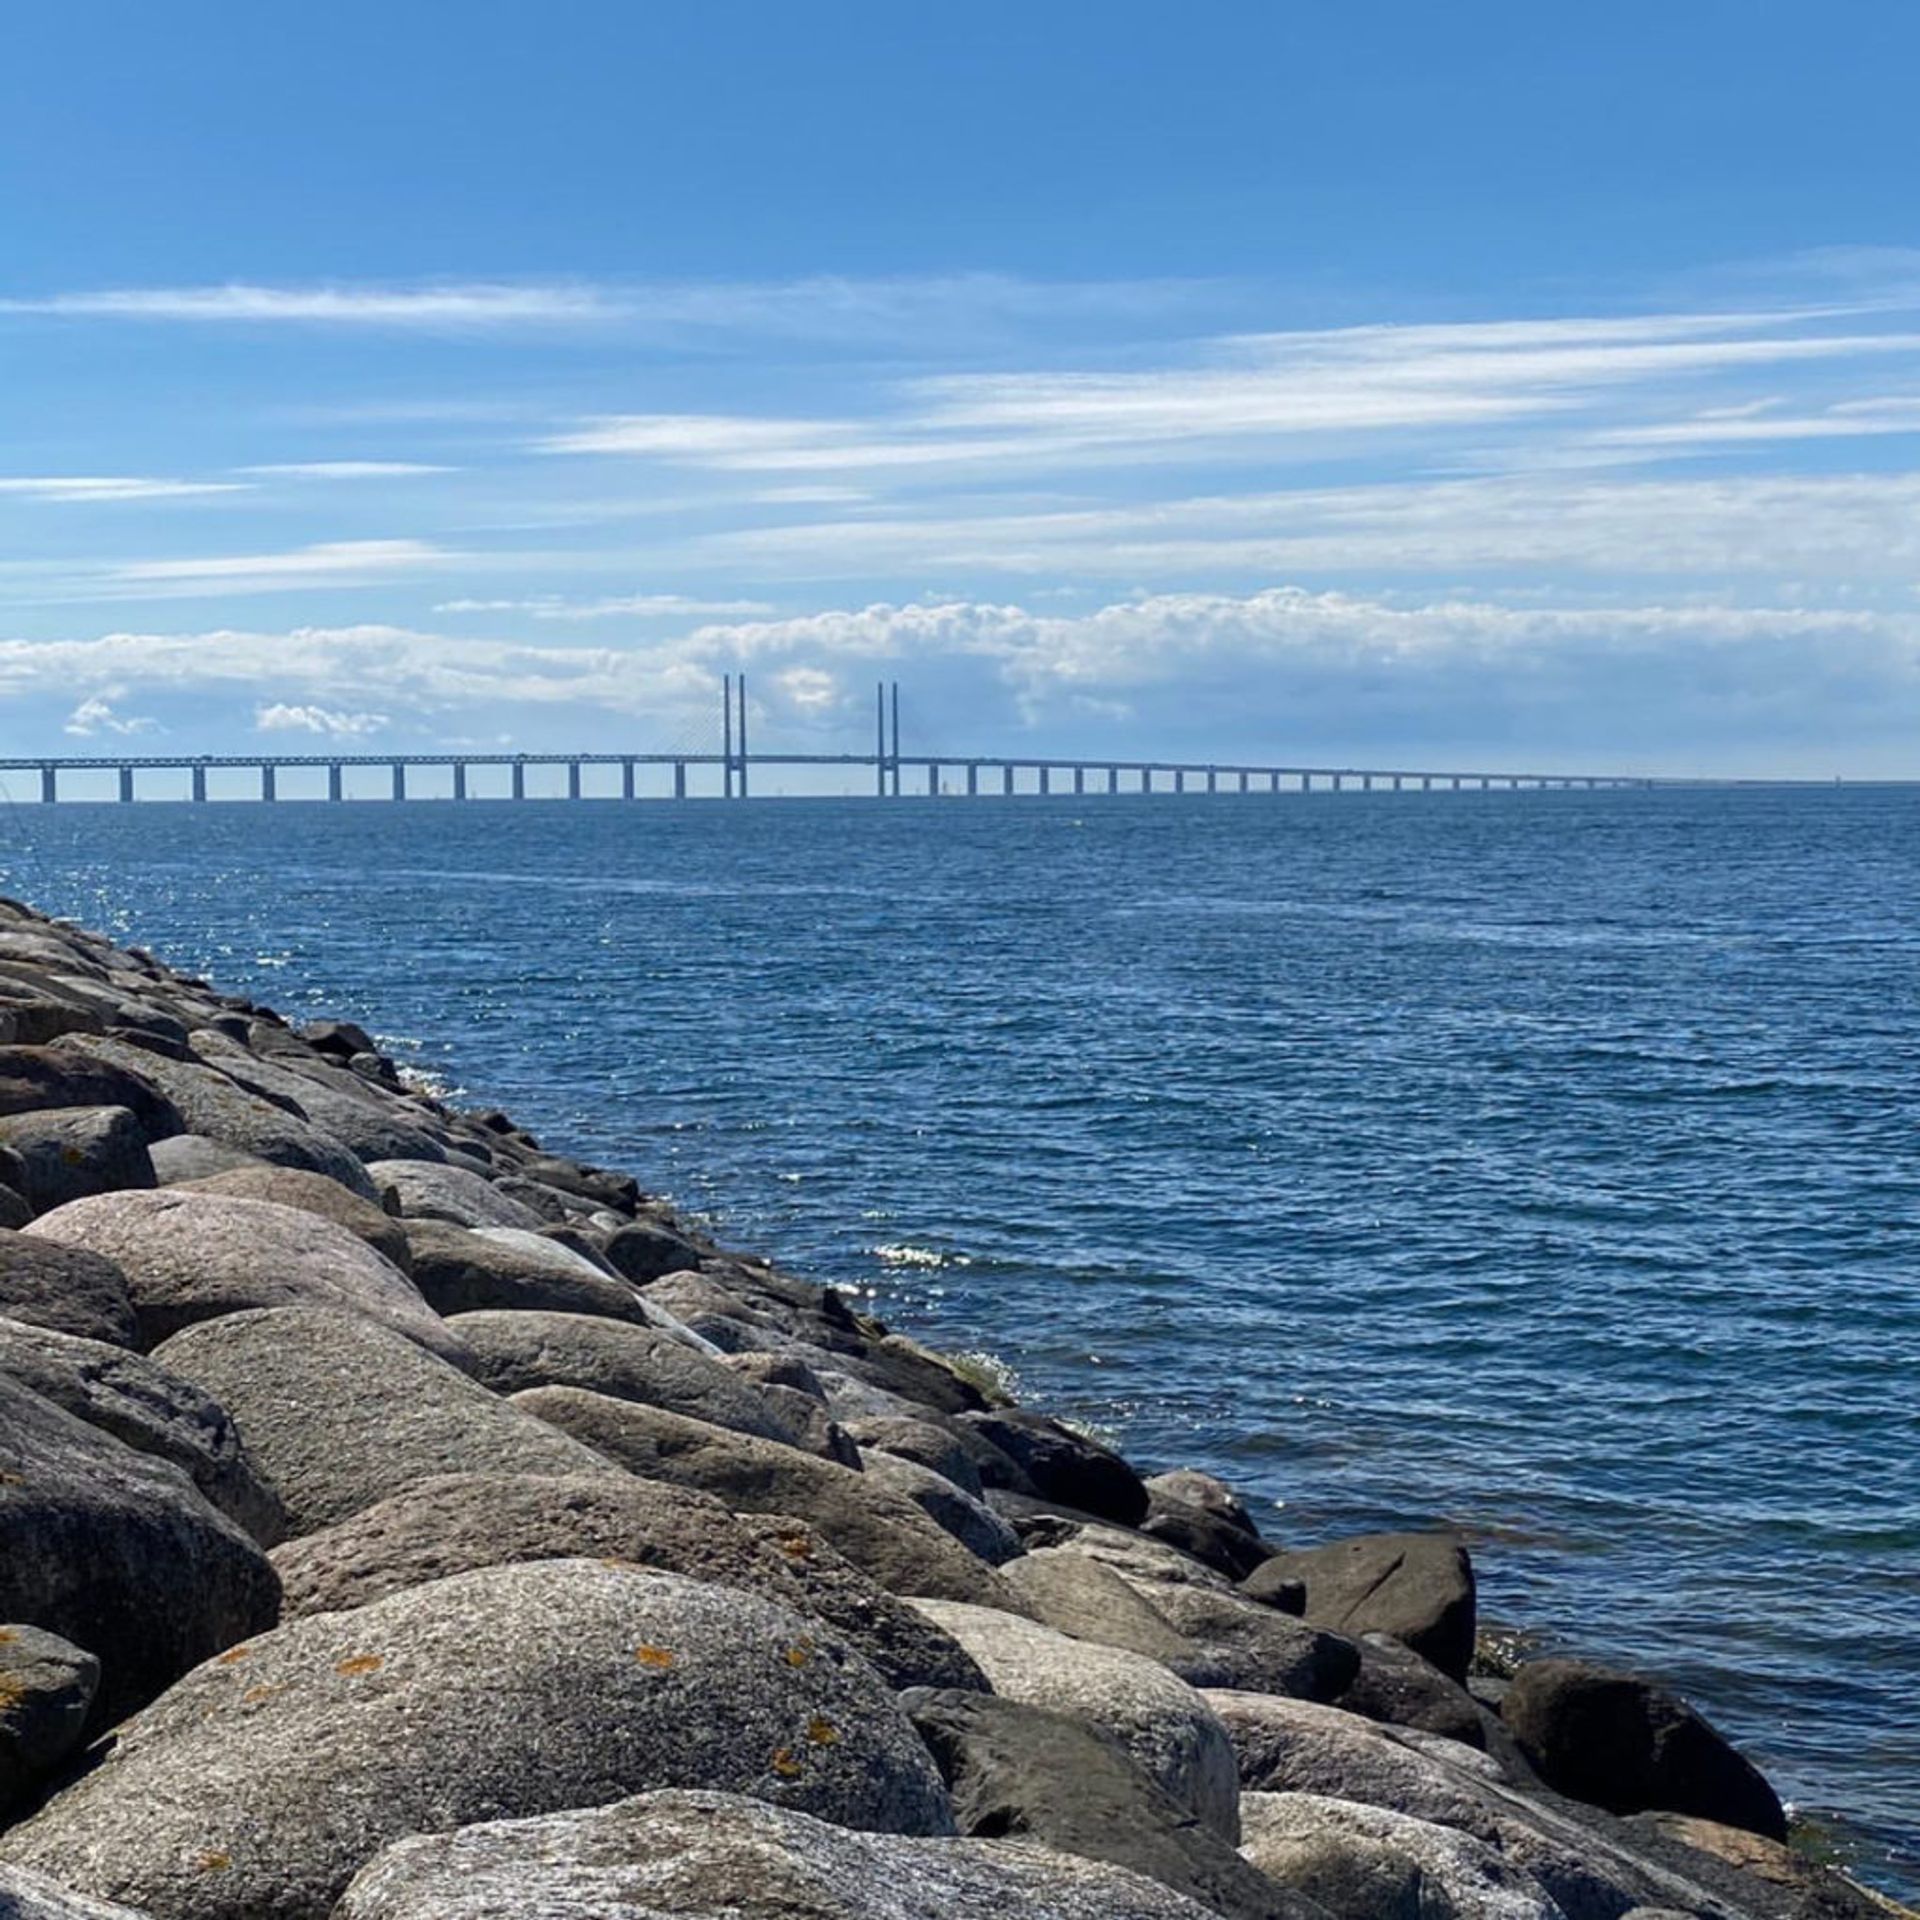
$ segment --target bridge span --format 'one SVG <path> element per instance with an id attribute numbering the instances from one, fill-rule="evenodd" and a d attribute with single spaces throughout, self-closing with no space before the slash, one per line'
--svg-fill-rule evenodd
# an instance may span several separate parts
<path id="1" fill-rule="evenodd" d="M 210 774 L 235 771 L 253 776 L 253 794 L 267 802 L 296 797 L 344 801 L 350 770 L 381 769 L 383 795 L 397 801 L 429 797 L 409 774 L 435 772 L 436 797 L 529 799 L 529 769 L 563 768 L 565 798 L 745 798 L 756 775 L 775 770 L 865 769 L 879 797 L 968 795 L 1420 790 L 1639 789 L 1692 783 L 1645 776 L 1239 762 L 901 750 L 898 683 L 880 690 L 873 750 L 830 754 L 750 748 L 744 674 L 726 676 L 724 733 L 718 751 L 612 752 L 428 752 L 404 753 L 16 755 L 0 751 L 0 773 L 36 777 L 42 803 L 62 801 L 61 776 L 107 776 L 108 792 L 124 804 L 158 796 L 140 791 L 140 773 L 185 774 L 189 799 L 208 802 Z"/>

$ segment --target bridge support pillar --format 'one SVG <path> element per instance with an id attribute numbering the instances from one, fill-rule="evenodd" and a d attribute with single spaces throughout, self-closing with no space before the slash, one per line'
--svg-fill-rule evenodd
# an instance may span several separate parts
<path id="1" fill-rule="evenodd" d="M 461 761 L 455 761 L 452 766 L 453 798 L 457 801 L 467 800 L 467 765 Z"/>
<path id="2" fill-rule="evenodd" d="M 129 766 L 124 766 L 119 769 L 119 802 L 131 804 L 134 799 L 134 778 L 133 769 Z"/>
<path id="3" fill-rule="evenodd" d="M 276 780 L 276 769 L 270 764 L 263 764 L 260 770 L 260 797 L 263 802 L 271 803 L 277 799 Z"/>
<path id="4" fill-rule="evenodd" d="M 1149 794 L 1153 791 L 1151 767 L 1142 766 L 1141 771 L 1140 791 L 1144 794 Z"/>
<path id="5" fill-rule="evenodd" d="M 927 793 L 929 797 L 938 797 L 940 790 L 940 768 L 938 763 L 929 761 L 927 769 Z"/>
<path id="6" fill-rule="evenodd" d="M 685 761 L 677 761 L 674 766 L 674 798 L 683 801 L 687 795 L 687 770 Z"/>
<path id="7" fill-rule="evenodd" d="M 1107 771 L 1107 791 L 1110 795 L 1119 793 L 1119 771 L 1117 766 L 1108 766 Z"/>
<path id="8" fill-rule="evenodd" d="M 523 761 L 516 759 L 512 766 L 512 775 L 511 788 L 512 798 L 517 801 L 525 799 L 525 767 Z"/>
<path id="9" fill-rule="evenodd" d="M 568 799 L 578 801 L 581 797 L 581 762 L 571 760 L 568 764 Z"/>
<path id="10" fill-rule="evenodd" d="M 1493 783 L 1489 777 L 1481 777 L 1480 786 L 1482 791 L 1490 791 Z"/>
<path id="11" fill-rule="evenodd" d="M 1210 794 L 1216 794 L 1218 790 L 1217 768 L 1209 767 L 1206 774 L 1206 791 Z"/>
<path id="12" fill-rule="evenodd" d="M 1186 777 L 1184 769 L 1176 769 L 1174 790 L 1176 794 L 1183 794 L 1186 790 Z"/>
<path id="13" fill-rule="evenodd" d="M 404 763 L 397 761 L 391 764 L 391 798 L 397 802 L 407 799 L 406 770 Z"/>
<path id="14" fill-rule="evenodd" d="M 1269 792 L 1277 794 L 1280 790 L 1280 775 L 1277 769 L 1269 774 Z"/>
<path id="15" fill-rule="evenodd" d="M 1343 790 L 1343 776 L 1337 772 L 1332 775 L 1332 787 L 1335 792 L 1339 792 Z"/>
<path id="16" fill-rule="evenodd" d="M 44 804 L 55 804 L 58 798 L 56 769 L 50 765 L 43 765 L 41 769 L 41 799 Z"/>
<path id="17" fill-rule="evenodd" d="M 193 803 L 204 804 L 207 799 L 207 791 L 206 770 L 203 766 L 197 765 L 192 768 L 191 789 Z"/>
<path id="18" fill-rule="evenodd" d="M 629 757 L 622 760 L 622 799 L 630 801 L 635 798 L 636 765 L 633 759 Z"/>
<path id="19" fill-rule="evenodd" d="M 979 768 L 977 763 L 970 762 L 967 767 L 966 780 L 966 790 L 969 797 L 977 797 Z"/>
<path id="20" fill-rule="evenodd" d="M 1084 794 L 1086 769 L 1082 766 L 1076 766 L 1073 771 L 1073 790 L 1076 796 Z"/>
<path id="21" fill-rule="evenodd" d="M 1238 790 L 1243 794 L 1249 792 L 1250 780 L 1249 773 L 1242 771 L 1238 777 Z"/>
<path id="22" fill-rule="evenodd" d="M 343 798 L 343 769 L 340 763 L 330 763 L 328 769 L 328 800 L 339 803 Z"/>
<path id="23" fill-rule="evenodd" d="M 1038 790 L 1041 795 L 1047 795 L 1051 789 L 1050 777 L 1051 770 L 1047 765 L 1041 765 L 1038 770 Z"/>
<path id="24" fill-rule="evenodd" d="M 1010 796 L 1015 792 L 1015 769 L 1009 764 L 1003 767 L 1003 794 Z"/>

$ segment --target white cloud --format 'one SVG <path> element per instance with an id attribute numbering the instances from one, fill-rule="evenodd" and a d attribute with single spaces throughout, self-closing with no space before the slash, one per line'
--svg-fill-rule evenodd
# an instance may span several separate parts
<path id="1" fill-rule="evenodd" d="M 311 587 L 374 579 L 454 562 L 463 557 L 413 538 L 319 543 L 288 552 L 187 558 L 126 563 L 111 569 L 110 579 L 131 585 L 156 586 L 206 584 L 227 592 Z"/>
<path id="2" fill-rule="evenodd" d="M 326 461 L 275 463 L 249 466 L 238 470 L 252 475 L 337 480 L 434 475 L 452 472 L 456 469 L 444 465 L 382 460 L 334 460 Z"/>
<path id="3" fill-rule="evenodd" d="M 752 600 L 704 599 L 667 593 L 621 596 L 579 601 L 553 596 L 518 599 L 456 599 L 436 604 L 432 610 L 437 613 L 525 613 L 536 619 L 556 621 L 585 621 L 624 617 L 651 618 L 763 614 L 772 610 L 768 602 Z"/>
<path id="4" fill-rule="evenodd" d="M 288 323 L 356 327 L 449 330 L 606 321 L 623 310 L 604 290 L 589 285 L 482 283 L 413 287 L 386 287 L 349 284 L 289 287 L 236 282 L 215 286 L 104 290 L 0 301 L 0 312 L 128 320 L 213 323 Z"/>
<path id="5" fill-rule="evenodd" d="M 29 476 L 0 478 L 0 494 L 63 503 L 105 503 L 221 494 L 246 490 L 244 483 L 188 481 L 131 476 Z"/>
<path id="6" fill-rule="evenodd" d="M 125 687 L 110 687 L 102 694 L 90 695 L 79 702 L 66 719 L 63 729 L 67 734 L 83 738 L 105 733 L 118 736 L 136 735 L 157 730 L 157 721 L 145 716 L 123 716 L 117 712 L 111 702 L 125 697 Z"/>
<path id="7" fill-rule="evenodd" d="M 260 732 L 293 731 L 336 737 L 358 737 L 383 731 L 390 723 L 385 713 L 339 711 L 308 704 L 275 703 L 256 707 L 254 726 Z"/>

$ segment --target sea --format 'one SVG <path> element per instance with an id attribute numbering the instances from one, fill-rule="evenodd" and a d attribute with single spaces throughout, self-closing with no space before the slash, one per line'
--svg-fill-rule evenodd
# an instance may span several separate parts
<path id="1" fill-rule="evenodd" d="M 1890 1892 L 1920 1896 L 1920 790 L 1835 789 L 800 800 L 65 805 L 0 809 L 0 886 L 289 1012 L 357 1017 L 448 1098 L 507 1108 L 554 1147 L 620 1167 L 795 1271 L 851 1288 L 900 1329 L 1004 1364 L 1026 1396 L 1110 1436 L 1149 1468 L 1196 1463 L 1235 1482 L 1275 1540 L 1301 1544 L 1360 1529 L 1448 1526 L 1471 1541 L 1486 1620 L 1670 1681 L 1763 1764 L 1821 1845 Z"/>

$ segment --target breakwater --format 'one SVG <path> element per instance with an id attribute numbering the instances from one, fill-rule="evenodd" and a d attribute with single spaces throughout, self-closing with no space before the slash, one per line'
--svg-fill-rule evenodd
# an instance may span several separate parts
<path id="1" fill-rule="evenodd" d="M 0 1626 L 1 1885 L 33 1920 L 108 1900 L 164 1920 L 547 1911 L 795 1912 L 911 1920 L 1004 1909 L 1041 1916 L 1372 1915 L 1871 1914 L 1872 1898 L 1790 1852 L 1781 1804 L 1756 1769 L 1658 1683 L 1574 1660 L 1521 1660 L 1480 1638 L 1472 1560 L 1446 1532 L 1359 1535 L 1312 1548 L 1266 1537 L 1229 1486 L 1171 1462 L 1154 1475 L 767 1259 L 726 1248 L 626 1176 L 549 1152 L 503 1111 L 466 1112 L 417 1088 L 350 1022 L 308 1026 L 12 905 L 0 917 Z"/>

